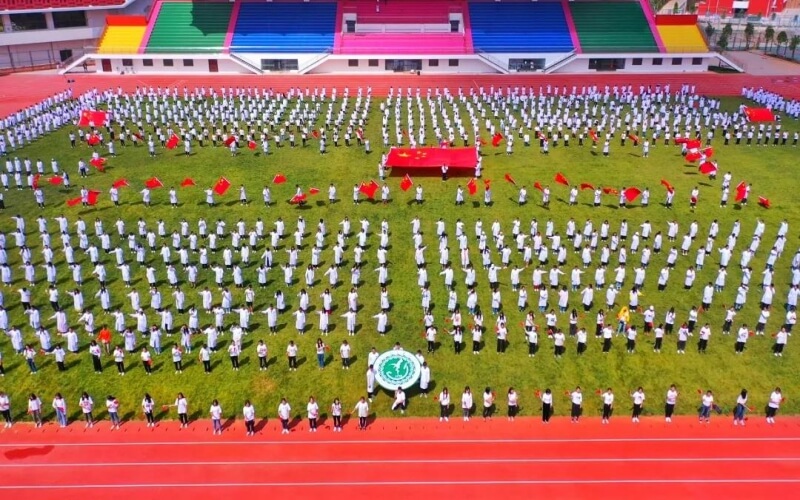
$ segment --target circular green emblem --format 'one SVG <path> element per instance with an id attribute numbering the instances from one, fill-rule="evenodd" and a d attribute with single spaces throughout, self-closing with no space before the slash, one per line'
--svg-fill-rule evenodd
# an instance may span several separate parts
<path id="1" fill-rule="evenodd" d="M 405 390 L 417 383 L 421 374 L 421 365 L 419 361 L 412 353 L 402 350 L 392 350 L 380 354 L 374 363 L 375 377 L 376 382 L 382 387 L 388 390 L 395 390 L 399 387 Z"/>

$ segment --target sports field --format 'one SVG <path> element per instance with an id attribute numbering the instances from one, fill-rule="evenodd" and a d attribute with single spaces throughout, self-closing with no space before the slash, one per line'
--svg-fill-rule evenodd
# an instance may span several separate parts
<path id="1" fill-rule="evenodd" d="M 250 230 L 260 217 L 269 231 L 279 216 L 286 222 L 287 236 L 273 253 L 276 266 L 270 272 L 267 288 L 257 287 L 256 268 L 269 238 L 259 241 L 243 274 L 257 292 L 251 331 L 245 339 L 240 371 L 231 370 L 225 351 L 230 333 L 222 336 L 211 374 L 205 375 L 195 353 L 184 357 L 184 373 L 176 374 L 172 368 L 169 349 L 181 336 L 164 337 L 164 352 L 156 357 L 153 376 L 146 376 L 136 355 L 127 356 L 128 374 L 118 377 L 111 356 L 104 356 L 103 374 L 95 374 L 87 351 L 89 341 L 66 293 L 75 287 L 62 252 L 56 251 L 61 305 L 80 334 L 81 353 L 67 356 L 67 372 L 57 372 L 52 356 L 37 356 L 38 375 L 30 375 L 22 357 L 14 355 L 7 338 L 0 340 L 7 375 L 0 380 L 0 389 L 9 393 L 16 418 L 24 418 L 26 396 L 34 391 L 44 402 L 60 391 L 70 404 L 70 418 L 80 417 L 76 400 L 86 390 L 98 403 L 110 394 L 119 399 L 123 418 L 141 418 L 139 404 L 146 391 L 160 404 L 172 402 L 177 392 L 184 392 L 193 418 L 204 417 L 211 399 L 218 398 L 227 416 L 238 416 L 244 398 L 253 401 L 259 415 L 273 415 L 282 396 L 293 402 L 298 415 L 313 394 L 324 410 L 338 396 L 346 407 L 365 394 L 366 359 L 371 346 L 383 353 L 398 342 L 409 351 L 423 350 L 432 372 L 432 395 L 447 385 L 455 397 L 467 384 L 477 393 L 488 386 L 498 394 L 498 403 L 511 385 L 520 393 L 523 414 L 534 414 L 534 393 L 549 386 L 556 395 L 556 414 L 566 414 L 569 400 L 563 394 L 577 385 L 583 386 L 585 415 L 598 415 L 601 402 L 594 390 L 612 386 L 621 396 L 642 385 L 653 405 L 645 405 L 645 413 L 658 413 L 664 391 L 674 382 L 680 390 L 677 411 L 692 414 L 698 406 L 697 389 L 713 389 L 718 403 L 725 410 L 734 404 L 736 395 L 745 386 L 758 413 L 777 384 L 788 398 L 782 410 L 795 414 L 800 408 L 793 397 L 799 369 L 792 338 L 782 358 L 772 356 L 773 334 L 784 323 L 784 303 L 792 274 L 789 266 L 797 248 L 798 187 L 795 171 L 798 149 L 791 146 L 723 146 L 719 132 L 713 143 L 721 174 L 716 181 L 699 174 L 696 165 L 686 164 L 678 147 L 658 141 L 645 159 L 629 139 L 622 148 L 617 133 L 605 158 L 587 137 L 581 147 L 574 138 L 569 147 L 551 145 L 548 155 L 540 154 L 537 142 L 526 148 L 517 137 L 512 155 L 506 155 L 504 145 L 483 147 L 483 179 L 492 179 L 493 205 L 482 205 L 483 181 L 477 195 L 454 205 L 457 184 L 465 187 L 473 173 L 442 181 L 436 173 L 424 178 L 411 172 L 414 182 L 424 186 L 424 204 L 414 204 L 414 189 L 402 193 L 399 175 L 388 176 L 392 202 L 385 205 L 364 199 L 357 206 L 351 201 L 352 186 L 376 178 L 381 153 L 379 97 L 373 97 L 364 134 L 371 139 L 373 153 L 328 142 L 328 154 L 321 156 L 315 139 L 307 147 L 270 146 L 270 155 L 241 146 L 236 158 L 226 148 L 194 145 L 188 157 L 180 146 L 172 151 L 159 147 L 155 158 L 148 158 L 147 147 L 122 147 L 117 142 L 117 157 L 108 157 L 104 174 L 92 168 L 88 179 L 78 178 L 76 162 L 89 159 L 92 150 L 85 145 L 69 148 L 68 130 L 62 130 L 12 154 L 22 157 L 41 158 L 48 168 L 43 180 L 46 208 L 38 209 L 29 190 L 4 192 L 6 209 L 1 220 L 14 286 L 2 289 L 10 323 L 22 328 L 26 342 L 38 345 L 15 290 L 26 285 L 13 235 L 15 213 L 25 217 L 33 264 L 43 264 L 36 220 L 39 214 L 47 218 L 53 242 L 60 242 L 54 217 L 69 218 L 75 249 L 74 223 L 81 216 L 87 222 L 91 242 L 99 246 L 92 225 L 98 217 L 111 234 L 114 246 L 122 245 L 146 310 L 148 286 L 144 268 L 137 263 L 113 225 L 120 217 L 133 232 L 140 217 L 155 231 L 158 221 L 163 220 L 169 236 L 185 218 L 193 231 L 203 217 L 211 230 L 219 218 L 227 223 L 228 233 L 241 218 Z M 542 232 L 549 219 L 562 234 L 571 217 L 580 231 L 588 218 L 597 226 L 607 219 L 613 232 L 627 219 L 631 236 L 645 220 L 666 235 L 668 221 L 677 220 L 681 237 L 696 219 L 700 231 L 687 256 L 679 256 L 665 292 L 657 292 L 656 281 L 672 242 L 664 241 L 664 251 L 653 255 L 640 299 L 641 307 L 656 306 L 656 323 L 662 322 L 667 309 L 675 307 L 678 329 L 692 306 L 700 306 L 703 285 L 717 277 L 718 250 L 736 220 L 742 222 L 724 290 L 714 295 L 711 311 L 700 314 L 698 327 L 707 322 L 713 331 L 706 354 L 696 353 L 697 331 L 683 356 L 675 352 L 675 334 L 668 336 L 661 354 L 652 352 L 652 337 L 641 334 L 642 315 L 631 315 L 640 332 L 636 353 L 627 354 L 622 337 L 615 338 L 611 353 L 601 354 L 600 341 L 594 338 L 595 313 L 605 303 L 605 293 L 597 291 L 594 310 L 583 314 L 579 294 L 571 291 L 569 308 L 580 311 L 580 325 L 590 331 L 587 354 L 576 356 L 574 339 L 568 338 L 566 354 L 558 360 L 552 355 L 552 342 L 544 335 L 544 315 L 538 312 L 530 278 L 537 261 L 522 273 L 540 327 L 540 353 L 530 359 L 521 325 L 526 313 L 517 310 L 517 296 L 509 286 L 509 269 L 499 271 L 503 309 L 508 319 L 510 346 L 505 354 L 495 353 L 489 288 L 472 228 L 480 217 L 491 243 L 490 224 L 497 220 L 514 248 L 510 233 L 514 217 L 526 232 L 533 217 Z M 477 270 L 479 306 L 485 312 L 487 329 L 480 355 L 472 355 L 469 334 L 464 334 L 468 349 L 457 357 L 445 332 L 448 292 L 440 275 L 435 222 L 443 219 L 450 237 L 450 258 L 458 269 L 455 223 L 460 218 L 470 239 L 470 258 Z M 322 274 L 331 261 L 339 221 L 348 216 L 357 232 L 360 218 L 371 221 L 359 291 L 357 336 L 348 337 L 341 317 L 346 309 L 355 236 L 350 236 L 333 305 L 331 334 L 321 338 L 331 346 L 325 370 L 318 370 L 314 347 L 321 292 L 328 284 Z M 744 355 L 734 355 L 735 331 L 745 322 L 753 329 L 759 316 L 761 274 L 781 220 L 786 219 L 790 226 L 785 249 L 775 265 L 775 297 L 765 336 L 751 337 Z M 434 315 L 440 331 L 436 353 L 426 354 L 410 220 L 421 218 Z M 650 207 L 617 208 L 618 196 L 603 196 L 603 206 L 593 208 L 591 191 L 581 191 L 578 206 L 567 206 L 568 188 L 552 182 L 556 173 L 562 173 L 571 184 L 587 183 L 621 190 L 623 186 L 649 187 Z M 318 220 L 324 219 L 328 229 L 304 335 L 299 337 L 290 314 L 296 307 Z M 730 337 L 720 333 L 726 309 L 734 300 L 742 274 L 737 263 L 760 217 L 766 223 L 766 234 L 750 264 L 754 272 L 745 307 L 738 313 Z M 389 221 L 389 333 L 378 337 L 372 316 L 379 312 L 379 287 L 375 270 L 381 220 Z M 719 221 L 720 235 L 690 291 L 683 291 L 683 276 L 714 219 Z M 279 264 L 286 264 L 298 216 L 305 217 L 307 227 L 293 286 L 285 286 Z M 734 186 L 742 180 L 752 184 L 750 203 L 744 208 L 733 203 L 734 190 L 727 208 L 719 208 L 719 186 L 722 173 L 731 171 Z M 95 296 L 99 284 L 88 276 L 92 268 L 83 252 L 76 251 L 76 260 L 83 264 L 86 306 L 94 311 L 98 328 L 113 321 L 104 315 Z M 133 313 L 112 257 L 100 252 L 107 269 L 113 308 Z M 277 336 L 270 336 L 262 313 L 280 288 L 287 298 L 288 310 L 280 316 Z M 42 311 L 43 323 L 55 338 L 46 284 L 40 267 L 32 301 Z M 185 284 L 185 276 L 179 271 L 188 304 L 201 305 L 198 291 L 208 285 L 219 303 L 220 295 L 211 270 L 201 270 L 197 291 Z M 626 303 L 640 253 L 628 255 L 626 282 L 606 320 L 615 324 L 618 308 Z M 77 196 L 81 185 L 102 191 L 96 207 L 69 207 L 64 202 Z M 155 267 L 165 307 L 172 298 L 159 252 L 148 252 L 146 261 Z M 48 184 L 50 158 L 69 171 L 73 186 L 70 190 Z M 203 191 L 224 175 L 234 186 L 209 209 Z M 436 415 L 439 404 L 410 394 L 409 415 Z M 560 283 L 569 287 L 571 268 L 583 267 L 570 242 Z M 143 206 L 139 191 L 155 175 L 165 186 L 152 192 L 152 207 Z M 353 364 L 349 371 L 341 370 L 338 347 L 344 339 L 353 345 Z M 300 368 L 290 373 L 284 353 L 290 339 L 299 345 Z M 270 368 L 259 372 L 255 346 L 263 338 L 270 348 Z M 390 414 L 391 396 L 382 392 L 371 408 L 379 417 Z M 120 189 L 121 205 L 116 207 L 109 201 L 108 188 L 125 178 L 131 186 Z M 553 193 L 548 211 L 542 207 L 534 182 L 549 185 Z M 467 324 L 463 272 L 456 270 L 456 291 Z M 308 194 L 308 203 L 301 207 L 288 203 L 298 184 Z M 677 190 L 671 211 L 663 206 L 665 180 Z M 237 307 L 245 302 L 242 290 L 234 288 L 229 272 L 224 276 Z M 582 287 L 591 282 L 599 258 L 596 254 L 582 279 Z M 699 187 L 701 198 L 695 211 L 688 209 L 691 188 Z M 526 206 L 517 206 L 518 186 L 526 185 L 530 197 Z M 221 239 L 211 261 L 220 263 L 230 237 Z M 171 185 L 178 190 L 180 208 L 170 207 L 167 192 Z M 274 204 L 265 209 L 261 189 L 270 185 Z M 339 202 L 329 206 L 327 185 L 336 184 Z M 612 256 L 605 283 L 611 284 L 618 257 Z M 237 187 L 245 185 L 249 205 L 239 204 Z M 568 331 L 568 314 L 558 314 L 558 328 Z M 739 99 L 723 99 L 723 108 L 735 110 Z M 758 195 L 770 198 L 771 209 L 756 204 Z M 213 315 L 200 312 L 200 324 L 208 327 Z M 784 119 L 783 128 L 793 133 L 798 123 Z M 276 186 L 271 180 L 279 172 L 289 180 Z M 224 318 L 228 329 L 239 319 L 234 313 Z M 192 177 L 196 187 L 179 187 L 184 178 Z M 160 323 L 155 311 L 146 311 L 152 325 Z M 551 292 L 548 309 L 557 309 L 555 293 Z M 511 262 L 522 266 L 521 256 L 515 250 Z M 197 334 L 193 346 L 197 349 L 206 338 Z M 176 327 L 187 321 L 174 311 Z M 402 106 L 402 123 L 407 123 L 407 106 Z M 500 256 L 492 251 L 493 262 L 499 264 Z M 503 180 L 508 173 L 518 185 Z M 44 418 L 52 418 L 48 402 Z"/>

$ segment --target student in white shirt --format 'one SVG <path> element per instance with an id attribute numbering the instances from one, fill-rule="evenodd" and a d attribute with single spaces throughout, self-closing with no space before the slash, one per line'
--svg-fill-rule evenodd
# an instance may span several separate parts
<path id="1" fill-rule="evenodd" d="M 282 434 L 290 434 L 289 426 L 291 415 L 291 407 L 287 401 L 286 398 L 282 398 L 280 403 L 278 407 L 278 415 L 282 425 Z"/>
<path id="2" fill-rule="evenodd" d="M 540 399 L 542 403 L 542 422 L 546 424 L 548 423 L 553 413 L 553 399 L 551 390 L 548 388 L 540 395 Z"/>
<path id="3" fill-rule="evenodd" d="M 358 417 L 359 421 L 358 430 L 366 430 L 367 426 L 367 419 L 369 415 L 369 406 L 364 397 L 361 397 L 359 401 L 355 406 L 354 411 Z"/>
<path id="4" fill-rule="evenodd" d="M 747 402 L 748 396 L 748 391 L 743 388 L 739 396 L 737 396 L 737 400 L 736 405 L 734 411 L 734 425 L 745 425 L 745 415 L 748 410 Z"/>
<path id="5" fill-rule="evenodd" d="M 483 396 L 483 410 L 482 414 L 484 421 L 491 418 L 493 412 L 495 396 L 490 387 L 486 387 Z"/>
<path id="6" fill-rule="evenodd" d="M 1 413 L 5 422 L 4 428 L 10 428 L 13 424 L 10 408 L 10 401 L 8 395 L 4 392 L 0 390 L 0 415 Z"/>
<path id="7" fill-rule="evenodd" d="M 406 394 L 399 386 L 395 391 L 395 397 L 391 408 L 393 412 L 394 410 L 400 409 L 401 414 L 405 415 L 405 410 L 407 406 Z"/>
<path id="8" fill-rule="evenodd" d="M 251 403 L 249 399 L 245 401 L 243 409 L 243 415 L 246 428 L 246 436 L 253 436 L 255 432 L 255 409 Z"/>
<path id="9" fill-rule="evenodd" d="M 28 403 L 28 407 L 27 411 L 31 416 L 37 428 L 42 426 L 42 416 L 41 418 L 42 402 L 35 393 L 31 393 L 29 397 Z"/>
<path id="10" fill-rule="evenodd" d="M 678 392 L 675 385 L 673 383 L 667 392 L 665 400 L 665 407 L 664 411 L 665 415 L 665 419 L 667 423 L 670 423 L 673 415 L 676 402 L 677 402 Z"/>
<path id="11" fill-rule="evenodd" d="M 189 423 L 188 418 L 188 402 L 182 393 L 178 393 L 175 403 L 170 406 L 176 407 L 179 418 L 181 424 L 181 428 L 187 428 Z"/>
<path id="12" fill-rule="evenodd" d="M 783 401 L 782 393 L 780 387 L 776 387 L 770 395 L 768 403 L 766 409 L 766 419 L 767 423 L 771 424 L 775 424 L 775 416 L 780 406 Z"/>
<path id="13" fill-rule="evenodd" d="M 450 396 L 448 388 L 447 389 L 446 385 L 440 393 L 438 397 L 440 408 L 440 415 L 439 420 L 440 422 L 444 421 L 447 422 L 449 421 L 450 401 Z"/>
<path id="14" fill-rule="evenodd" d="M 218 435 L 222 433 L 222 422 L 221 424 L 222 409 L 217 399 L 213 399 L 212 403 L 209 411 L 212 422 L 213 428 L 213 434 Z"/>
<path id="15" fill-rule="evenodd" d="M 142 401 L 142 409 L 147 421 L 147 427 L 155 427 L 154 412 L 155 403 L 149 393 L 146 393 Z"/>
<path id="16" fill-rule="evenodd" d="M 517 393 L 512 386 L 508 391 L 507 396 L 508 413 L 507 415 L 509 421 L 514 421 L 519 409 L 519 398 Z"/>
<path id="17" fill-rule="evenodd" d="M 106 406 L 109 417 L 111 421 L 111 430 L 118 429 L 120 425 L 119 408 L 120 404 L 118 400 L 113 396 L 109 395 L 106 401 Z"/>
<path id="18" fill-rule="evenodd" d="M 579 385 L 574 391 L 569 394 L 571 402 L 571 420 L 574 424 L 578 422 L 582 412 L 582 393 Z"/>
<path id="19" fill-rule="evenodd" d="M 609 387 L 601 396 L 603 403 L 602 420 L 602 424 L 608 424 L 613 411 L 614 395 L 612 389 Z"/>
<path id="20" fill-rule="evenodd" d="M 462 415 L 465 422 L 469 421 L 470 415 L 473 405 L 473 397 L 469 386 L 466 386 L 462 394 L 461 401 Z"/>
<path id="21" fill-rule="evenodd" d="M 86 428 L 92 428 L 94 422 L 92 413 L 94 404 L 92 399 L 87 392 L 84 392 L 79 400 L 79 406 L 84 416 L 86 423 Z"/>
<path id="22" fill-rule="evenodd" d="M 309 432 L 317 432 L 317 423 L 319 415 L 319 407 L 313 396 L 311 396 L 307 405 L 307 416 L 309 424 Z"/>
<path id="23" fill-rule="evenodd" d="M 633 401 L 632 416 L 632 421 L 635 423 L 639 423 L 639 419 L 642 411 L 643 405 L 645 398 L 645 394 L 642 387 L 640 386 L 631 395 Z"/>
<path id="24" fill-rule="evenodd" d="M 699 416 L 700 422 L 710 423 L 710 415 L 712 408 L 714 404 L 714 399 L 713 394 L 711 390 L 707 390 L 705 394 L 702 395 Z"/>
<path id="25" fill-rule="evenodd" d="M 342 405 L 339 398 L 335 398 L 331 406 L 331 414 L 333 418 L 333 428 L 334 432 L 341 432 L 342 428 Z"/>

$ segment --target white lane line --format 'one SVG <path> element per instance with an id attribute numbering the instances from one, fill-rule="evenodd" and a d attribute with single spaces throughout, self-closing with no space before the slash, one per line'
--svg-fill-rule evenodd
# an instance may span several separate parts
<path id="1" fill-rule="evenodd" d="M 597 438 L 575 439 L 564 438 L 542 439 L 420 439 L 396 440 L 284 440 L 272 440 L 260 441 L 256 440 L 230 441 L 164 441 L 92 442 L 69 443 L 61 442 L 36 442 L 0 443 L 0 448 L 41 447 L 47 446 L 58 447 L 101 447 L 108 446 L 112 447 L 133 446 L 203 446 L 207 445 L 222 446 L 228 445 L 233 446 L 249 445 L 254 446 L 293 445 L 356 445 L 421 444 L 426 445 L 449 444 L 477 445 L 488 444 L 560 444 L 575 443 L 579 444 L 590 443 L 663 443 L 683 442 L 698 443 L 741 442 L 800 442 L 800 437 L 737 437 L 705 438 L 661 438 L 633 437 L 631 438 Z"/>
<path id="2" fill-rule="evenodd" d="M 404 459 L 382 460 L 279 460 L 261 461 L 190 461 L 138 462 L 113 462 L 25 463 L 23 459 L 20 463 L 0 463 L 0 468 L 75 468 L 140 467 L 191 466 L 282 466 L 371 465 L 415 465 L 438 464 L 536 464 L 559 463 L 563 464 L 576 463 L 704 463 L 723 462 L 727 463 L 750 462 L 800 462 L 800 457 L 689 457 L 615 458 L 601 457 L 597 458 L 526 458 L 450 459 Z"/>
<path id="3" fill-rule="evenodd" d="M 0 490 L 55 490 L 110 489 L 222 488 L 275 487 L 369 487 L 392 486 L 480 486 L 519 485 L 635 485 L 640 484 L 644 485 L 659 484 L 665 485 L 676 484 L 771 484 L 799 484 L 800 478 L 758 479 L 721 479 L 717 478 L 697 479 L 674 479 L 640 479 L 596 480 L 569 479 L 561 480 L 528 480 L 448 481 L 412 481 L 338 482 L 250 482 L 220 483 L 152 483 L 104 484 L 0 485 Z"/>

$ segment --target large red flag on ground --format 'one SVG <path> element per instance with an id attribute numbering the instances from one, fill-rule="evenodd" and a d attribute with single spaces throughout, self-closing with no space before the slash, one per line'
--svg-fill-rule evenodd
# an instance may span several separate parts
<path id="1" fill-rule="evenodd" d="M 623 194 L 627 202 L 632 202 L 641 194 L 641 190 L 635 187 L 630 187 L 625 190 Z"/>
<path id="2" fill-rule="evenodd" d="M 155 189 L 163 187 L 163 184 L 161 180 L 156 177 L 151 177 L 151 178 L 145 181 L 145 186 L 150 189 Z"/>
<path id="3" fill-rule="evenodd" d="M 738 202 L 742 201 L 745 197 L 747 192 L 746 185 L 747 184 L 743 181 L 737 185 L 736 190 L 736 196 L 735 200 Z"/>
<path id="4" fill-rule="evenodd" d="M 765 208 L 770 208 L 771 204 L 769 199 L 768 198 L 759 196 L 758 201 L 759 205 L 763 206 Z"/>
<path id="5" fill-rule="evenodd" d="M 32 184 L 33 189 L 38 189 L 39 187 L 39 183 L 41 176 L 41 174 L 37 174 L 39 173 L 35 174 L 33 179 Z"/>
<path id="6" fill-rule="evenodd" d="M 503 135 L 499 133 L 497 133 L 493 136 L 492 141 L 492 145 L 497 148 L 503 139 Z"/>
<path id="7" fill-rule="evenodd" d="M 99 158 L 94 158 L 90 160 L 90 164 L 95 167 L 98 171 L 103 172 L 104 172 L 106 160 L 105 158 L 101 158 L 97 157 Z"/>
<path id="8" fill-rule="evenodd" d="M 539 181 L 536 181 L 533 186 L 536 189 L 540 191 L 543 191 L 543 187 Z"/>
<path id="9" fill-rule="evenodd" d="M 219 195 L 224 195 L 226 191 L 230 188 L 231 184 L 229 180 L 225 177 L 221 177 L 213 187 L 214 192 Z"/>
<path id="10" fill-rule="evenodd" d="M 674 189 L 673 187 L 667 180 L 663 179 L 661 181 L 661 185 L 665 187 L 667 190 L 671 192 L 675 190 Z"/>
<path id="11" fill-rule="evenodd" d="M 475 195 L 477 192 L 478 188 L 477 183 L 475 178 L 472 178 L 467 184 L 468 191 L 470 195 Z"/>
<path id="12" fill-rule="evenodd" d="M 87 142 L 90 146 L 94 146 L 100 143 L 100 138 L 97 134 L 92 134 L 87 137 Z"/>
<path id="13" fill-rule="evenodd" d="M 173 149 L 178 146 L 178 145 L 180 141 L 179 137 L 175 134 L 173 133 L 168 140 L 165 146 L 169 149 Z"/>
<path id="14" fill-rule="evenodd" d="M 305 193 L 300 193 L 295 195 L 288 201 L 292 204 L 296 204 L 301 203 L 305 201 L 307 197 Z"/>
<path id="15" fill-rule="evenodd" d="M 313 195 L 319 194 L 320 190 L 319 188 L 314 187 L 310 187 L 309 192 L 312 196 Z"/>
<path id="16" fill-rule="evenodd" d="M 64 178 L 60 176 L 53 176 L 48 179 L 48 183 L 49 183 L 53 185 L 62 185 L 64 182 Z"/>
<path id="17" fill-rule="evenodd" d="M 715 174 L 718 170 L 717 166 L 713 163 L 709 161 L 705 161 L 699 166 L 699 170 L 702 174 L 706 175 L 711 174 Z"/>
<path id="18" fill-rule="evenodd" d="M 123 178 L 116 181 L 111 185 L 115 188 L 120 188 L 129 186 L 129 184 L 127 180 Z"/>
<path id="19" fill-rule="evenodd" d="M 237 140 L 235 136 L 234 135 L 230 135 L 225 141 L 225 145 L 229 147 L 231 144 Z"/>
<path id="20" fill-rule="evenodd" d="M 504 174 L 504 178 L 507 182 L 511 183 L 516 186 L 516 182 L 513 178 L 509 173 Z"/>
<path id="21" fill-rule="evenodd" d="M 583 190 L 593 190 L 595 189 L 593 185 L 589 183 L 581 183 L 580 185 L 580 189 Z"/>
<path id="22" fill-rule="evenodd" d="M 567 179 L 562 173 L 558 172 L 555 176 L 554 181 L 559 184 L 566 185 L 564 186 L 569 186 L 569 183 Z"/>
<path id="23" fill-rule="evenodd" d="M 410 189 L 413 185 L 413 181 L 408 174 L 406 174 L 401 181 L 400 185 L 400 189 L 405 192 L 406 191 Z"/>
<path id="24" fill-rule="evenodd" d="M 371 199 L 373 199 L 376 193 L 380 186 L 373 180 L 368 183 L 362 182 L 359 188 L 359 192 Z"/>
<path id="25" fill-rule="evenodd" d="M 274 176 L 273 181 L 274 184 L 280 184 L 284 183 L 288 180 L 287 179 L 283 174 L 279 173 Z"/>
<path id="26" fill-rule="evenodd" d="M 83 110 L 81 113 L 78 125 L 80 127 L 86 127 L 92 125 L 98 127 L 104 125 L 106 120 L 107 116 L 106 112 L 102 111 L 92 110 Z"/>
<path id="27" fill-rule="evenodd" d="M 186 177 L 181 183 L 181 187 L 185 187 L 194 186 L 196 185 L 196 182 L 191 178 Z"/>

